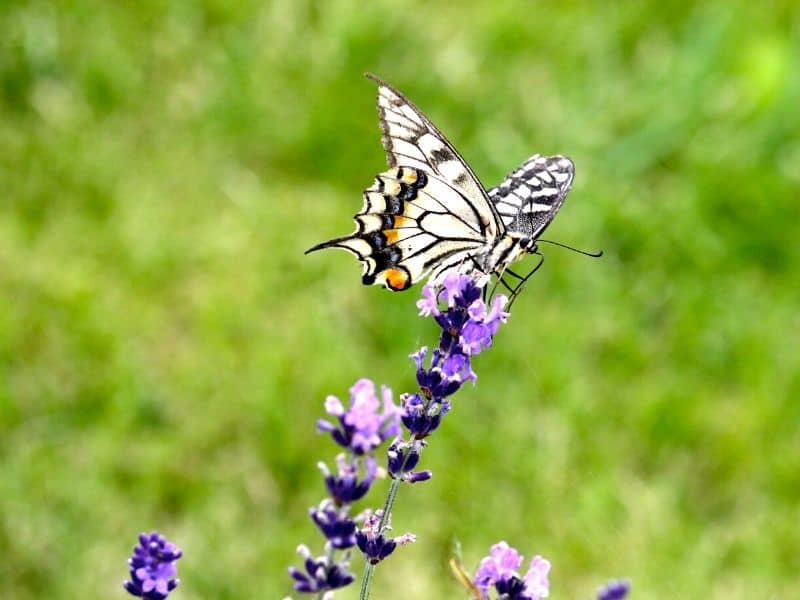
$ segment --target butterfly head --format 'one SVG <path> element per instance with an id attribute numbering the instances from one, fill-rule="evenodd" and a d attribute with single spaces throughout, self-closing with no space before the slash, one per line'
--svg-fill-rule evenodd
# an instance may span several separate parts
<path id="1" fill-rule="evenodd" d="M 520 249 L 527 253 L 531 253 L 535 252 L 537 247 L 536 242 L 533 238 L 526 236 L 520 239 L 519 244 Z"/>

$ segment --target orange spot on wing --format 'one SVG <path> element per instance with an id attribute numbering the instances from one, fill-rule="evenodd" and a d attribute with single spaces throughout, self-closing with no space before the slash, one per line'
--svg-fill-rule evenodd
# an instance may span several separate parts
<path id="1" fill-rule="evenodd" d="M 396 291 L 400 291 L 406 289 L 410 284 L 410 279 L 408 273 L 404 270 L 392 268 L 385 271 L 385 280 L 389 288 Z"/>
<path id="2" fill-rule="evenodd" d="M 416 171 L 412 169 L 408 168 L 404 168 L 402 173 L 398 173 L 400 176 L 400 180 L 408 184 L 413 184 L 417 182 L 418 178 Z"/>
<path id="3" fill-rule="evenodd" d="M 401 216 L 394 216 L 393 221 L 393 225 L 395 228 L 399 228 L 407 226 L 411 219 Z"/>
<path id="4" fill-rule="evenodd" d="M 385 237 L 387 244 L 392 244 L 396 242 L 400 233 L 394 229 L 389 229 L 382 232 Z"/>

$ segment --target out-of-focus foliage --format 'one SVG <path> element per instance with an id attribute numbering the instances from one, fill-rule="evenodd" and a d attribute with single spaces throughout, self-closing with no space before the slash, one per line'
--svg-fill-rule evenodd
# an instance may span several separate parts
<path id="1" fill-rule="evenodd" d="M 0 5 L 0 598 L 121 598 L 126 558 L 138 532 L 156 527 L 184 549 L 178 598 L 276 598 L 291 592 L 285 570 L 298 543 L 320 540 L 305 511 L 324 494 L 315 464 L 335 451 L 313 428 L 326 394 L 342 395 L 359 376 L 370 376 L 400 392 L 414 386 L 410 351 L 435 341 L 435 327 L 414 315 L 417 291 L 395 294 L 361 286 L 359 264 L 344 253 L 301 254 L 312 244 L 350 231 L 362 190 L 385 165 L 374 110 L 375 85 L 361 76 L 372 70 L 409 95 L 448 135 L 488 186 L 534 152 L 568 154 L 578 166 L 575 186 L 547 236 L 607 254 L 599 261 L 552 248 L 489 352 L 477 360 L 478 386 L 462 391 L 422 461 L 436 473 L 432 482 L 400 491 L 395 532 L 414 531 L 419 539 L 379 568 L 374 589 L 378 598 L 462 598 L 446 567 L 454 539 L 462 543 L 465 564 L 473 564 L 499 539 L 551 559 L 554 596 L 584 599 L 612 575 L 632 578 L 637 598 L 790 598 L 800 591 L 800 284 L 800 14 L 796 2 L 446 3 L 404 2 L 45 2 L 33 0 Z"/>

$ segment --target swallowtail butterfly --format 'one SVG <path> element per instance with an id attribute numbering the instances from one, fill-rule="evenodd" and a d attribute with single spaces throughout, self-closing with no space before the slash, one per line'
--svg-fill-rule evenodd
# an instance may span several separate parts
<path id="1" fill-rule="evenodd" d="M 510 264 L 528 253 L 537 253 L 536 241 L 562 205 L 573 180 L 575 166 L 568 157 L 534 155 L 507 176 L 501 184 L 487 191 L 454 147 L 427 117 L 397 90 L 373 75 L 368 74 L 378 85 L 377 105 L 389 169 L 377 175 L 372 185 L 363 192 L 363 208 L 354 217 L 357 227 L 353 234 L 328 241 L 310 248 L 306 253 L 326 248 L 342 248 L 356 255 L 363 264 L 362 283 L 383 285 L 394 291 L 404 290 L 429 275 L 434 278 L 448 268 L 461 266 L 465 270 L 477 270 L 484 275 L 502 275 Z"/>

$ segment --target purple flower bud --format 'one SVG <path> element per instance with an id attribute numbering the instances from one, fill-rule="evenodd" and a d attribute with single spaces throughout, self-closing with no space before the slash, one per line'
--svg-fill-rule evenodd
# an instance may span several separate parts
<path id="1" fill-rule="evenodd" d="M 299 592 L 310 593 L 319 593 L 347 586 L 355 580 L 354 575 L 348 571 L 349 565 L 347 561 L 333 562 L 324 556 L 313 558 L 308 547 L 300 546 L 297 551 L 304 557 L 305 573 L 294 567 L 289 568 L 290 575 L 295 580 L 294 589 Z"/>
<path id="2" fill-rule="evenodd" d="M 362 460 L 365 473 L 363 479 L 359 480 L 359 469 L 360 461 L 355 460 L 349 461 L 343 453 L 337 456 L 337 474 L 333 474 L 323 462 L 318 465 L 323 474 L 326 487 L 331 497 L 337 505 L 352 503 L 362 498 L 369 491 L 370 487 L 376 476 L 377 467 L 375 459 L 371 457 Z"/>
<path id="3" fill-rule="evenodd" d="M 123 582 L 123 586 L 131 595 L 151 600 L 164 600 L 180 581 L 175 578 L 177 572 L 175 563 L 182 555 L 182 551 L 155 531 L 149 534 L 143 533 L 139 535 L 139 544 L 133 548 L 133 554 L 128 562 L 130 571 L 130 581 Z"/>
<path id="4" fill-rule="evenodd" d="M 598 590 L 597 600 L 621 600 L 626 597 L 630 590 L 630 582 L 623 580 L 612 580 Z"/>
<path id="5" fill-rule="evenodd" d="M 437 429 L 440 424 L 442 418 L 449 410 L 451 405 L 448 401 L 436 402 L 427 402 L 418 394 L 402 394 L 401 401 L 404 411 L 402 422 L 412 436 L 417 439 L 422 439 Z"/>
<path id="6" fill-rule="evenodd" d="M 423 365 L 428 348 L 424 347 L 417 352 L 411 355 L 417 366 L 417 381 L 424 395 L 428 400 L 433 399 L 441 400 L 455 393 L 460 387 L 464 378 L 462 372 L 465 368 L 471 370 L 468 365 L 453 362 L 450 356 L 445 358 L 441 350 L 436 349 L 432 352 L 430 368 L 426 370 Z M 445 362 L 448 366 L 449 375 L 443 368 Z M 458 369 L 460 367 L 460 371 L 453 372 L 453 368 Z"/>
<path id="7" fill-rule="evenodd" d="M 326 499 L 321 503 L 319 507 L 310 509 L 310 515 L 312 519 L 332 546 L 337 549 L 344 549 L 349 548 L 355 545 L 355 537 L 356 523 L 348 515 L 346 509 L 337 509 L 333 502 Z"/>
<path id="8" fill-rule="evenodd" d="M 432 477 L 432 473 L 428 471 L 414 472 L 413 470 L 419 462 L 419 451 L 424 442 L 418 441 L 407 442 L 397 439 L 390 446 L 387 452 L 388 460 L 387 470 L 392 478 L 399 479 L 412 483 L 428 480 Z"/>
<path id="9" fill-rule="evenodd" d="M 371 564 L 377 564 L 392 554 L 397 545 L 394 539 L 387 539 L 381 534 L 371 537 L 361 531 L 356 533 L 356 541 L 359 548 Z"/>
<path id="10" fill-rule="evenodd" d="M 367 516 L 365 520 L 364 527 L 356 533 L 356 542 L 358 547 L 362 552 L 367 560 L 372 564 L 377 564 L 392 554 L 398 545 L 404 545 L 412 542 L 416 539 L 413 534 L 407 533 L 396 538 L 387 538 L 379 531 L 382 512 L 383 511 L 379 510 Z"/>

